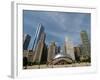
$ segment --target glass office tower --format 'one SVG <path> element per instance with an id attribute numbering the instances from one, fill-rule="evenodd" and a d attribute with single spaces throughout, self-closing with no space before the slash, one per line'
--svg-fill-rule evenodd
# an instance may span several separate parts
<path id="1" fill-rule="evenodd" d="M 44 26 L 43 28 L 42 24 L 38 24 L 38 26 L 36 30 L 35 37 L 34 35 L 34 40 L 32 50 L 34 51 L 36 48 L 39 41 L 41 37 L 41 35 L 44 31 Z"/>
<path id="2" fill-rule="evenodd" d="M 30 39 L 31 41 L 31 36 L 27 34 L 24 34 L 23 45 L 23 50 L 27 50 L 29 45 Z"/>

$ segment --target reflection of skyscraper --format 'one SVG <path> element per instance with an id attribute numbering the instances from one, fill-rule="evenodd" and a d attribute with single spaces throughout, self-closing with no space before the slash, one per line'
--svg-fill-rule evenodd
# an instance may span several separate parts
<path id="1" fill-rule="evenodd" d="M 67 56 L 68 54 L 68 58 L 69 57 L 73 60 L 75 60 L 74 49 L 73 45 L 71 41 L 67 36 L 65 39 L 64 52 Z"/>
<path id="2" fill-rule="evenodd" d="M 52 62 L 50 61 L 54 58 L 56 51 L 56 47 L 55 42 L 52 42 L 49 47 L 48 52 L 48 56 L 47 61 L 50 62 Z"/>
<path id="3" fill-rule="evenodd" d="M 27 50 L 28 48 L 31 37 L 32 36 L 27 35 L 29 34 L 24 34 L 24 38 L 23 41 L 24 39 L 23 44 L 23 50 Z"/>
<path id="4" fill-rule="evenodd" d="M 34 39 L 32 50 L 35 50 L 39 41 L 41 37 L 42 32 L 44 32 L 44 26 L 43 28 L 42 24 L 38 24 L 38 26 L 35 34 Z"/>
<path id="5" fill-rule="evenodd" d="M 86 31 L 81 31 L 80 36 L 81 34 L 82 46 L 82 54 L 85 55 L 89 56 L 90 58 L 90 44 L 87 33 Z"/>

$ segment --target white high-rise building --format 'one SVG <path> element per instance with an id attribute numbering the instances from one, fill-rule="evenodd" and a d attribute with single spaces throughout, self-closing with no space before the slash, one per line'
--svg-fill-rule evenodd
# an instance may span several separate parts
<path id="1" fill-rule="evenodd" d="M 73 60 L 75 60 L 74 47 L 72 42 L 67 36 L 65 39 L 64 49 L 64 53 Z"/>
<path id="2" fill-rule="evenodd" d="M 47 61 L 50 62 L 52 61 L 56 53 L 56 46 L 55 42 L 51 42 L 51 43 L 48 50 L 48 56 Z"/>

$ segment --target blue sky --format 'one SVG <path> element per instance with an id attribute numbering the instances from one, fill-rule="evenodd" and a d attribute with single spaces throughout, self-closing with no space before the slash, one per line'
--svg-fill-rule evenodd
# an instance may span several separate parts
<path id="1" fill-rule="evenodd" d="M 53 41 L 55 41 L 57 45 L 61 45 L 59 46 L 63 45 L 65 38 L 66 37 L 70 37 L 70 38 L 75 46 L 81 43 L 80 32 L 83 30 L 87 31 L 89 38 L 90 38 L 91 22 L 91 14 L 89 13 L 83 13 L 67 12 L 61 12 L 45 11 L 37 11 L 27 10 L 23 10 L 23 30 L 24 28 L 23 33 L 25 34 L 29 34 L 31 37 L 30 46 L 29 44 L 29 49 L 33 48 L 32 47 L 33 42 L 35 33 L 36 31 L 36 29 L 39 23 L 40 23 L 44 26 L 46 34 L 46 44 L 48 44 Z"/>

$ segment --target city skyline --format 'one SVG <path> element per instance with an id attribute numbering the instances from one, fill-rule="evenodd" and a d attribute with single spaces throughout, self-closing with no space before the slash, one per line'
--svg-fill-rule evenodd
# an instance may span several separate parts
<path id="1" fill-rule="evenodd" d="M 88 33 L 89 37 L 90 40 L 90 25 L 91 27 L 90 23 L 92 22 L 90 22 L 91 18 L 90 20 L 91 16 L 90 13 L 82 13 L 66 12 L 59 12 L 39 11 L 24 10 L 23 13 L 23 20 L 24 30 L 24 34 L 28 34 L 32 37 L 29 47 L 30 50 L 32 47 L 32 45 L 34 40 L 34 36 L 39 23 L 41 23 L 45 29 L 46 35 L 46 44 L 50 44 L 50 42 L 54 41 L 56 42 L 58 46 L 60 46 L 64 44 L 65 37 L 70 37 L 74 45 L 79 45 L 77 44 L 81 43 L 80 37 L 80 33 L 83 29 L 84 30 Z"/>

